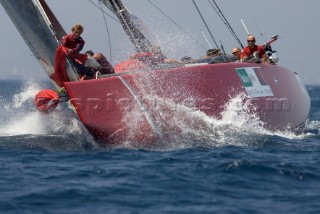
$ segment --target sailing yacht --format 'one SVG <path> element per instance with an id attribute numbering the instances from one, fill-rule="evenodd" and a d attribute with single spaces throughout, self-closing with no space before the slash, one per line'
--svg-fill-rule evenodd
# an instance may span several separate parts
<path id="1" fill-rule="evenodd" d="M 67 59 L 65 71 L 69 79 L 60 86 L 52 79 L 58 90 L 63 90 L 68 97 L 68 101 L 73 107 L 79 118 L 95 139 L 103 146 L 107 146 L 124 142 L 133 142 L 147 144 L 157 142 L 162 142 L 174 135 L 179 135 L 181 129 L 174 121 L 191 122 L 184 119 L 193 112 L 219 119 L 230 102 L 235 98 L 240 98 L 240 103 L 248 114 L 258 118 L 262 127 L 268 130 L 274 131 L 278 130 L 282 131 L 286 130 L 297 131 L 304 127 L 310 110 L 310 98 L 298 75 L 288 69 L 277 64 L 237 62 L 224 61 L 222 56 L 222 60 L 187 64 L 180 63 L 160 64 L 156 66 L 132 66 L 132 61 L 125 61 L 120 64 L 120 71 L 110 75 L 99 75 L 95 78 L 80 82 L 79 72 L 71 59 Z M 54 64 L 55 52 L 61 39 L 66 33 L 60 23 L 44 0 L 15 0 L 0 0 L 2 5 L 30 49 L 49 76 L 55 73 Z M 133 22 L 132 17 L 121 0 L 100 0 L 119 20 L 130 40 L 139 54 L 150 53 L 155 46 L 136 26 Z M 194 120 L 190 126 L 198 126 L 202 125 Z"/>

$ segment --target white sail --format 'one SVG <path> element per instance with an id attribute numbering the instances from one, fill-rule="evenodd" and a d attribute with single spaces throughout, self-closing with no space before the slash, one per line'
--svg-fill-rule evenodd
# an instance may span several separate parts
<path id="1" fill-rule="evenodd" d="M 44 0 L 33 0 L 29 1 L 23 0 L 0 0 L 0 2 L 28 46 L 32 53 L 36 58 L 49 76 L 54 72 L 54 63 L 55 51 L 59 44 L 59 40 L 66 34 L 58 21 L 47 5 Z M 78 80 L 78 76 L 76 71 L 71 66 L 67 66 L 67 73 L 70 81 Z"/>

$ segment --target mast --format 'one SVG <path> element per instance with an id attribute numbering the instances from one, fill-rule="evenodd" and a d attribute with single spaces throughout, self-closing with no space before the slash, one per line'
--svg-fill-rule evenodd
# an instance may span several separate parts
<path id="1" fill-rule="evenodd" d="M 152 44 L 136 26 L 132 20 L 132 16 L 129 12 L 125 7 L 121 0 L 98 0 L 102 3 L 112 12 L 117 16 L 123 28 L 128 36 L 130 40 L 134 45 L 137 52 L 151 52 L 153 46 Z"/>

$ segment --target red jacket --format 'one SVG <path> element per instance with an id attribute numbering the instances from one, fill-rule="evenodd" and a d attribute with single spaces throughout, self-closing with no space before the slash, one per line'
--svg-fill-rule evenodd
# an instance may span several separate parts
<path id="1" fill-rule="evenodd" d="M 80 37 L 77 39 L 75 39 L 73 34 L 69 34 L 62 37 L 61 44 L 66 47 L 73 50 L 73 53 L 78 53 L 83 49 L 85 42 L 82 37 Z"/>
<path id="2" fill-rule="evenodd" d="M 246 46 L 241 52 L 240 58 L 243 59 L 248 56 L 252 56 L 254 52 L 258 52 L 260 58 L 262 58 L 265 53 L 265 51 L 263 47 L 261 46 L 255 45 L 253 49 L 250 49 L 249 46 Z"/>

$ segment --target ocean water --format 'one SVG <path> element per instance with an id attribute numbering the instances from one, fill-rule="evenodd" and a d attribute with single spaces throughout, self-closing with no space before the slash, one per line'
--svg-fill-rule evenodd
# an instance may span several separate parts
<path id="1" fill-rule="evenodd" d="M 251 127 L 240 127 L 235 124 L 220 124 L 213 130 L 207 130 L 201 133 L 201 138 L 187 138 L 179 142 L 168 142 L 167 148 L 134 148 L 125 145 L 119 148 L 105 149 L 99 148 L 76 118 L 69 112 L 57 112 L 46 116 L 35 111 L 32 101 L 34 94 L 41 89 L 51 87 L 49 83 L 20 82 L 0 81 L 0 213 L 320 213 L 320 86 L 307 86 L 312 102 L 310 120 L 305 131 L 298 135 L 289 132 L 281 133 L 273 133 L 259 129 L 253 132 Z M 210 129 L 212 121 L 205 119 L 207 129 Z M 232 110 L 226 113 L 226 118 L 230 118 Z M 186 136 L 190 130 L 186 130 Z"/>

